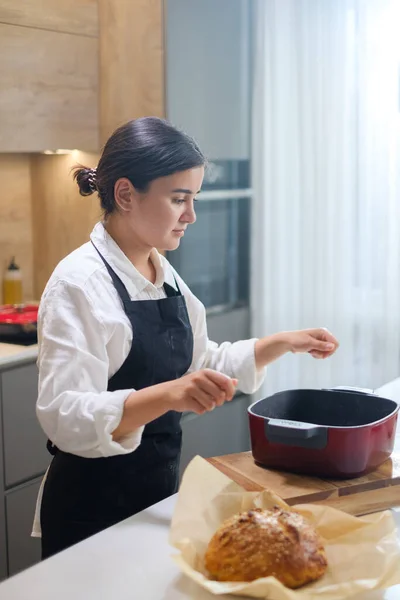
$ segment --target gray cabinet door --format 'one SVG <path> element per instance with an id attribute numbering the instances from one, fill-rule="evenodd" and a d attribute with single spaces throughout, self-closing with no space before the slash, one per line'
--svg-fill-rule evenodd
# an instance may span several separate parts
<path id="1" fill-rule="evenodd" d="M 251 44 L 250 14 L 251 0 L 165 0 L 166 61 L 166 78 L 167 86 L 166 101 L 168 118 L 193 136 L 210 159 L 248 159 L 250 154 L 250 107 Z"/>
<path id="2" fill-rule="evenodd" d="M 0 580 L 7 578 L 7 561 L 6 538 L 5 515 L 4 487 L 4 480 L 3 473 L 0 473 Z M 0 442 L 0 471 L 4 470 L 3 469 L 3 449 Z M 1 384 L 0 386 L 0 407 L 1 405 Z M 1 430 L 1 412 L 0 410 L 0 432 Z M 0 375 L 0 384 L 1 382 L 1 373 Z"/>
<path id="3" fill-rule="evenodd" d="M 181 475 L 188 464 L 197 454 L 205 458 L 221 455 L 246 451 L 250 449 L 250 442 L 247 409 L 250 400 L 249 396 L 239 395 L 232 402 L 224 404 L 223 406 L 201 416 L 187 413 L 182 419 L 183 443 L 180 469 Z"/>
<path id="4" fill-rule="evenodd" d="M 8 370 L 2 373 L 3 432 L 4 446 L 5 487 L 11 487 L 19 483 L 33 478 L 45 472 L 50 462 L 51 457 L 46 448 L 46 438 L 38 422 L 36 415 L 36 406 L 38 382 L 37 365 L 32 364 Z"/>
<path id="5" fill-rule="evenodd" d="M 6 493 L 6 516 L 8 547 L 8 566 L 9 576 L 13 575 L 40 561 L 41 555 L 41 544 L 39 538 L 32 538 L 31 534 L 36 502 L 41 480 L 34 480 L 36 481 L 24 485 L 14 490 L 11 490 Z"/>
<path id="6" fill-rule="evenodd" d="M 216 314 L 211 314 L 207 315 L 207 326 L 209 339 L 219 344 L 220 344 L 226 341 L 234 342 L 238 340 L 244 340 L 250 338 L 250 310 L 248 306 L 239 308 Z"/>

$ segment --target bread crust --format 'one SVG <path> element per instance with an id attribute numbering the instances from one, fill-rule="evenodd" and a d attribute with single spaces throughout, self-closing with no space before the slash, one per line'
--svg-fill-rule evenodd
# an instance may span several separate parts
<path id="1" fill-rule="evenodd" d="M 212 579 L 219 581 L 248 582 L 263 577 L 273 576 L 286 586 L 295 589 L 318 579 L 325 573 L 328 563 L 322 539 L 311 524 L 301 515 L 294 511 L 286 511 L 277 507 L 272 510 L 255 509 L 235 515 L 224 522 L 216 532 L 210 541 L 205 556 L 205 565 Z"/>

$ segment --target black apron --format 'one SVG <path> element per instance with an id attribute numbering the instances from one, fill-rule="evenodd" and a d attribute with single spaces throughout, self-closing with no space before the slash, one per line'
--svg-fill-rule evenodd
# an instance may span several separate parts
<path id="1" fill-rule="evenodd" d="M 181 413 L 170 411 L 146 425 L 138 448 L 129 454 L 100 458 L 85 458 L 61 451 L 48 442 L 48 449 L 54 456 L 47 475 L 41 504 L 42 558 L 46 558 L 116 523 L 143 510 L 177 492 L 179 480 L 179 465 L 182 433 L 180 423 Z M 133 388 L 137 390 L 181 377 L 187 372 L 192 361 L 193 349 L 193 335 L 184 298 L 181 293 L 165 283 L 164 287 L 167 297 L 163 299 L 132 301 L 122 281 L 98 251 L 111 277 L 133 329 L 133 340 L 129 354 L 121 367 L 108 382 L 108 391 Z"/>

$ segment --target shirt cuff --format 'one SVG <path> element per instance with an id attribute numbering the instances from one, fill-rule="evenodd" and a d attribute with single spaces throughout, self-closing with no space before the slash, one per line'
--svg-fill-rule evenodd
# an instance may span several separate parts
<path id="1" fill-rule="evenodd" d="M 99 451 L 103 457 L 130 453 L 137 449 L 141 442 L 144 426 L 139 427 L 117 442 L 112 438 L 112 434 L 120 423 L 124 408 L 124 404 L 129 395 L 136 390 L 131 389 L 129 390 L 120 390 L 112 392 L 112 403 L 102 411 L 95 415 L 96 427 L 99 444 Z"/>
<path id="2" fill-rule="evenodd" d="M 258 369 L 257 370 L 255 358 L 255 345 L 258 340 L 256 338 L 235 342 L 232 347 L 233 352 L 231 357 L 234 375 L 238 380 L 238 388 L 244 393 L 249 395 L 255 393 L 261 386 L 264 381 L 266 374 L 266 368 Z"/>

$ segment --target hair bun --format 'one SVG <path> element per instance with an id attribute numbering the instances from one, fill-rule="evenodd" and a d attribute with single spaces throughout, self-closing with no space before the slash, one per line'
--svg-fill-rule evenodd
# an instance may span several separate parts
<path id="1" fill-rule="evenodd" d="M 96 178 L 96 169 L 88 168 L 79 165 L 73 169 L 73 179 L 77 182 L 79 189 L 79 193 L 83 196 L 89 196 L 97 191 Z"/>

